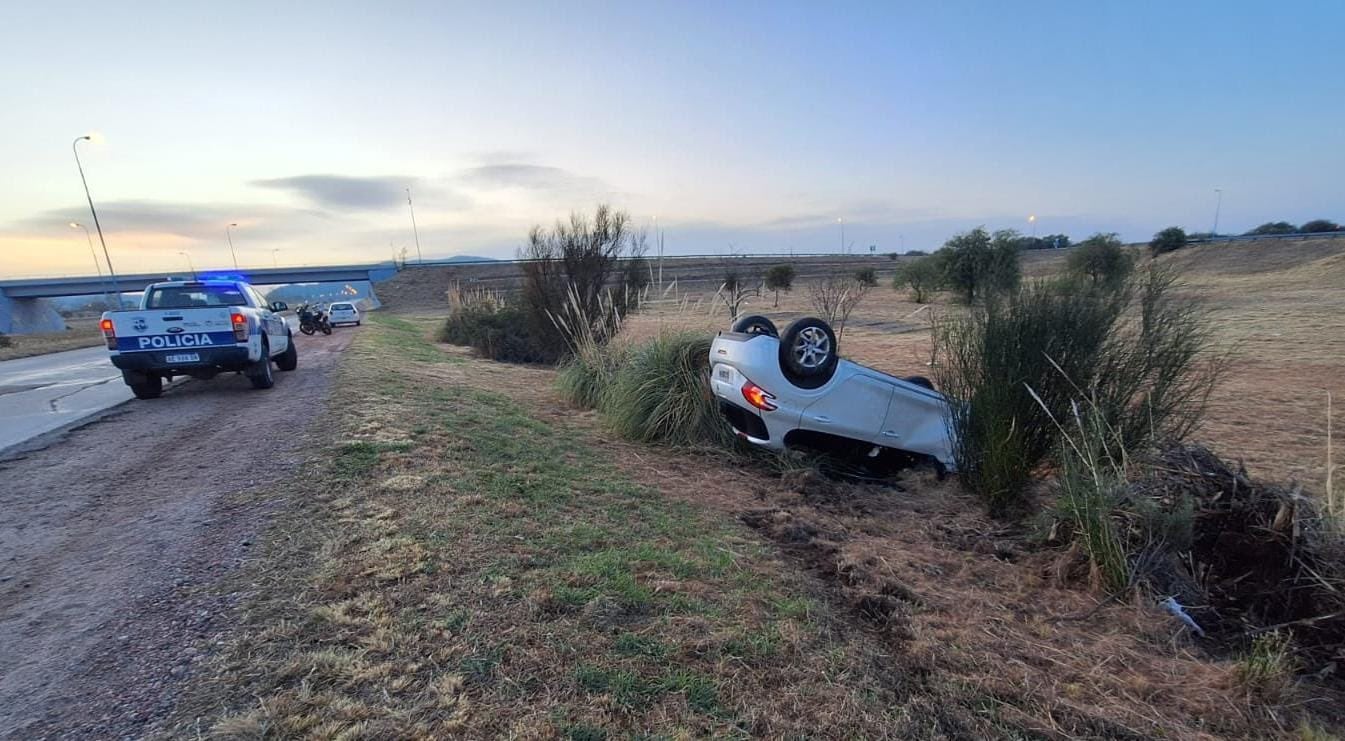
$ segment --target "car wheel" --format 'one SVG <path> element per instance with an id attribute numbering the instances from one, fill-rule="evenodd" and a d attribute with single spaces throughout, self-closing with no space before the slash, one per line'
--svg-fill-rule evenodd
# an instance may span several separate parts
<path id="1" fill-rule="evenodd" d="M 129 384 L 135 397 L 139 399 L 155 399 L 161 396 L 163 388 L 163 379 L 159 376 L 149 376 L 144 383 Z"/>
<path id="2" fill-rule="evenodd" d="M 780 340 L 779 357 L 781 368 L 788 379 L 796 385 L 806 388 L 815 388 L 827 382 L 833 375 L 839 359 L 837 339 L 833 330 L 823 319 L 807 317 L 796 321 L 789 326 Z"/>
<path id="3" fill-rule="evenodd" d="M 297 348 L 294 342 L 291 334 L 289 338 L 289 343 L 287 348 L 276 360 L 277 367 L 282 371 L 294 371 L 297 367 Z"/>
<path id="4" fill-rule="evenodd" d="M 748 315 L 737 320 L 731 327 L 733 332 L 754 335 L 759 334 L 779 338 L 779 333 L 773 322 L 764 316 L 756 315 Z"/>
<path id="5" fill-rule="evenodd" d="M 251 372 L 247 375 L 254 389 L 268 389 L 274 386 L 274 377 L 271 360 L 269 356 L 269 346 L 263 342 L 261 350 L 261 359 L 252 365 Z"/>
<path id="6" fill-rule="evenodd" d="M 932 381 L 926 377 L 917 375 L 903 378 L 906 382 L 932 390 L 936 390 Z"/>

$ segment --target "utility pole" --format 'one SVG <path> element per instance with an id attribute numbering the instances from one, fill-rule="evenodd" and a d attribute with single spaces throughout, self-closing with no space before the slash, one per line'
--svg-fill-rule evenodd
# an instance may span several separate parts
<path id="1" fill-rule="evenodd" d="M 111 293 L 107 281 L 104 280 L 99 261 L 97 259 L 96 252 L 91 240 L 91 236 L 87 227 L 80 223 L 76 222 L 70 222 L 69 225 L 72 229 L 78 228 L 84 231 L 99 280 L 103 287 L 104 297 L 104 306 L 111 309 Z"/>
<path id="2" fill-rule="evenodd" d="M 417 250 L 418 260 L 418 264 L 423 264 L 423 257 L 420 244 L 418 237 L 418 230 L 416 224 L 414 213 L 414 207 L 412 201 L 411 192 L 409 187 L 405 189 L 408 197 L 408 205 L 410 208 L 410 212 L 413 229 L 413 233 Z"/>
<path id="3" fill-rule="evenodd" d="M 840 226 L 840 253 L 844 255 L 846 251 L 845 234 L 845 227 L 843 219 L 844 218 L 838 217 L 837 221 Z"/>
<path id="4" fill-rule="evenodd" d="M 1216 198 L 1216 207 L 1214 215 L 1213 227 L 1211 233 L 1211 237 L 1217 236 L 1218 232 L 1218 224 L 1221 208 L 1222 192 L 1222 188 L 1215 188 Z"/>
<path id="5" fill-rule="evenodd" d="M 77 164 L 86 196 L 96 228 L 109 270 L 109 274 L 114 292 L 116 296 L 117 309 L 122 309 L 122 299 L 114 269 L 110 260 L 101 227 L 91 196 L 78 154 L 77 143 L 82 140 L 87 141 L 92 140 L 88 134 L 83 136 L 76 137 L 72 143 L 72 148 Z"/>
<path id="6" fill-rule="evenodd" d="M 228 241 L 235 270 L 239 270 L 239 267 L 234 246 L 232 242 L 230 230 L 238 225 L 235 223 L 230 223 L 226 228 L 226 234 Z"/>

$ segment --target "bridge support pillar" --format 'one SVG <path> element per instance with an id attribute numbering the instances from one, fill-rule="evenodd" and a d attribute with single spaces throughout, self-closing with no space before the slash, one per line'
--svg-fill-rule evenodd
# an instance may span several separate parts
<path id="1" fill-rule="evenodd" d="M 65 321 L 51 301 L 39 298 L 12 298 L 0 292 L 0 333 L 11 334 L 22 334 L 64 331 L 67 327 Z"/>

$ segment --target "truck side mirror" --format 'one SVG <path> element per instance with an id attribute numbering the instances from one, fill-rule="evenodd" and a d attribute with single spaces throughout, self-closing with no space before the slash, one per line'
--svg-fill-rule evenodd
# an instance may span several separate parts
<path id="1" fill-rule="evenodd" d="M 270 309 L 274 312 L 282 312 L 288 310 L 288 305 L 284 302 L 280 301 L 272 302 Z"/>

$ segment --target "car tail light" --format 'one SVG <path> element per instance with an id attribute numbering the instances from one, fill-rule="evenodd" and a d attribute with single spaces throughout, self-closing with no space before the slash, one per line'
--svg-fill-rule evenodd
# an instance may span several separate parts
<path id="1" fill-rule="evenodd" d="M 113 321 L 105 318 L 100 321 L 100 328 L 104 336 L 107 349 L 116 349 L 116 336 Z"/>
<path id="2" fill-rule="evenodd" d="M 747 381 L 743 386 L 741 390 L 746 401 L 754 407 L 764 411 L 772 411 L 778 408 L 771 401 L 776 398 L 751 381 Z"/>
<path id="3" fill-rule="evenodd" d="M 248 331 L 247 319 L 244 315 L 234 312 L 231 316 L 231 321 L 234 335 L 236 342 L 243 342 L 247 341 Z"/>

